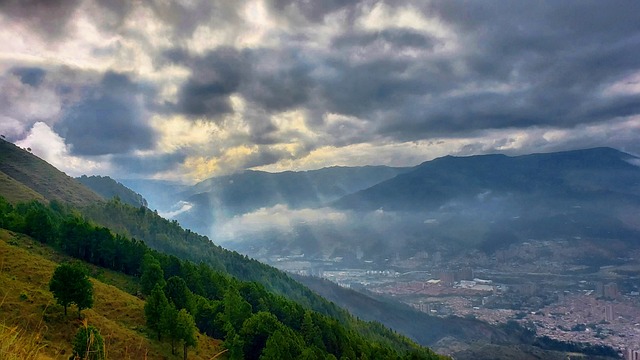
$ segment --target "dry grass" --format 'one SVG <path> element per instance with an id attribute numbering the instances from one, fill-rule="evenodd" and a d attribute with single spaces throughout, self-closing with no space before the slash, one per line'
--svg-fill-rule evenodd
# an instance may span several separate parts
<path id="1" fill-rule="evenodd" d="M 40 354 L 43 348 L 43 346 L 40 341 L 40 334 L 37 332 L 28 333 L 16 326 L 9 327 L 0 324 L 0 360 L 30 360 L 41 359 Z"/>
<path id="2" fill-rule="evenodd" d="M 82 323 L 77 317 L 77 310 L 72 306 L 66 318 L 61 306 L 57 305 L 48 289 L 48 282 L 57 264 L 52 259 L 58 260 L 64 257 L 24 236 L 20 236 L 0 229 L 0 302 L 0 321 L 11 334 L 15 334 L 15 344 L 33 344 L 38 350 L 38 359 L 68 359 L 71 354 L 72 340 Z M 94 285 L 94 307 L 82 312 L 84 320 L 99 329 L 104 339 L 107 359 L 176 359 L 180 356 L 171 356 L 169 344 L 157 342 L 146 334 L 144 315 L 144 301 L 112 285 L 109 285 L 95 279 L 91 279 Z M 221 350 L 219 341 L 200 335 L 198 349 L 189 350 L 189 359 L 208 359 Z M 127 279 L 122 275 L 103 270 L 100 277 L 110 279 L 115 283 L 127 284 Z"/>
<path id="3" fill-rule="evenodd" d="M 47 202 L 45 198 L 40 194 L 31 189 L 19 182 L 10 177 L 6 174 L 0 170 L 0 194 L 6 198 L 9 202 L 13 203 L 26 202 L 32 200 L 38 200 L 42 202 Z"/>

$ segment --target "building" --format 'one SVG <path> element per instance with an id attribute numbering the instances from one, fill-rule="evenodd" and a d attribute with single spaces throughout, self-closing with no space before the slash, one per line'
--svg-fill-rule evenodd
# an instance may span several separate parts
<path id="1" fill-rule="evenodd" d="M 625 355 L 625 360 L 640 360 L 640 350 L 637 350 L 631 349 L 630 348 L 626 350 Z"/>
<path id="2" fill-rule="evenodd" d="M 463 288 L 472 288 L 477 285 L 475 281 L 464 280 L 461 280 L 460 283 L 460 287 Z"/>
<path id="3" fill-rule="evenodd" d="M 444 270 L 438 273 L 438 276 L 442 283 L 446 285 L 452 285 L 456 282 L 459 282 L 463 280 L 467 280 L 471 281 L 473 278 L 473 273 L 472 269 L 468 268 L 462 268 L 464 269 L 450 270 Z"/>
<path id="4" fill-rule="evenodd" d="M 620 296 L 618 287 L 616 283 L 611 282 L 604 285 L 603 290 L 603 294 L 604 298 L 611 299 L 616 299 Z"/>
<path id="5" fill-rule="evenodd" d="M 450 271 L 443 271 L 439 273 L 439 279 L 443 284 L 448 285 L 452 285 L 455 281 L 455 276 L 454 272 Z"/>
<path id="6" fill-rule="evenodd" d="M 473 273 L 472 269 L 468 268 L 463 268 L 465 269 L 460 269 L 456 271 L 455 272 L 455 281 L 470 280 L 474 279 L 473 278 Z"/>
<path id="7" fill-rule="evenodd" d="M 614 320 L 615 315 L 613 305 L 605 305 L 604 310 L 604 320 L 609 322 Z"/>

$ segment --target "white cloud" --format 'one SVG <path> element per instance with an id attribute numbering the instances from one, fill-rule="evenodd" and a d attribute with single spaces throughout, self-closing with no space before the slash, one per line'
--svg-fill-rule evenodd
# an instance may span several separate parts
<path id="1" fill-rule="evenodd" d="M 269 208 L 262 208 L 251 213 L 236 216 L 222 223 L 218 223 L 212 233 L 216 235 L 216 240 L 223 241 L 240 239 L 248 235 L 277 231 L 283 233 L 291 233 L 296 225 L 324 226 L 328 225 L 341 226 L 347 223 L 348 217 L 347 213 L 332 208 L 310 209 L 291 209 L 285 205 L 279 204 Z"/>
<path id="2" fill-rule="evenodd" d="M 190 210 L 193 206 L 193 204 L 185 201 L 180 201 L 175 205 L 174 206 L 175 210 L 170 211 L 166 212 L 159 212 L 159 215 L 167 219 L 171 219 L 177 216 Z"/>
<path id="3" fill-rule="evenodd" d="M 33 153 L 62 171 L 72 176 L 78 176 L 83 174 L 104 173 L 109 171 L 108 163 L 101 159 L 101 161 L 94 161 L 70 155 L 70 152 L 63 139 L 46 124 L 42 122 L 38 122 L 33 125 L 26 137 L 22 140 L 15 142 L 16 145 L 23 148 L 30 148 Z"/>
<path id="4" fill-rule="evenodd" d="M 603 90 L 603 94 L 606 96 L 629 95 L 636 95 L 640 94 L 640 71 L 617 81 Z"/>

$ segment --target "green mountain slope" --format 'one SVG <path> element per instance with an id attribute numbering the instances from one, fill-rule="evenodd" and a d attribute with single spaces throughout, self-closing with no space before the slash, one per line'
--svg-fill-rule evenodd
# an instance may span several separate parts
<path id="1" fill-rule="evenodd" d="M 215 338 L 222 338 L 231 358 L 257 359 L 263 355 L 270 354 L 267 358 L 322 358 L 327 356 L 357 358 L 403 359 L 409 357 L 419 359 L 442 359 L 427 348 L 420 347 L 403 336 L 396 334 L 376 323 L 366 323 L 353 317 L 321 299 L 327 306 L 344 315 L 340 321 L 304 307 L 295 302 L 269 292 L 259 283 L 240 281 L 203 263 L 198 264 L 154 251 L 141 242 L 111 233 L 109 229 L 91 224 L 79 215 L 76 209 L 57 203 L 47 206 L 34 202 L 13 206 L 0 197 L 0 226 L 15 231 L 24 232 L 74 258 L 139 278 L 142 292 L 146 294 L 152 289 L 148 302 L 158 290 L 166 297 L 165 306 L 185 314 L 203 332 Z M 159 331 L 147 322 L 147 334 L 152 336 Z M 177 326 L 163 326 L 166 337 Z M 171 319 L 171 314 L 163 310 L 162 316 Z M 276 355 L 281 347 L 287 349 L 284 354 Z"/>
<path id="2" fill-rule="evenodd" d="M 56 200 L 77 205 L 86 205 L 104 200 L 99 195 L 82 185 L 74 179 L 68 176 L 43 160 L 5 140 L 0 140 L 0 170 L 6 177 L 0 175 L 3 186 L 1 194 L 9 199 L 21 200 L 26 199 L 37 199 Z M 16 182 L 22 184 L 22 186 L 17 185 Z"/>
<path id="3" fill-rule="evenodd" d="M 14 346 L 7 348 L 10 339 L 3 337 L 4 331 L 0 331 L 0 358 L 5 359 L 12 354 L 21 358 L 27 358 L 27 354 L 18 350 L 28 348 L 39 359 L 57 359 L 68 358 L 71 351 L 71 341 L 76 332 L 82 325 L 82 321 L 77 319 L 74 313 L 65 317 L 61 306 L 57 305 L 48 289 L 48 282 L 59 262 L 69 260 L 69 258 L 23 235 L 0 229 L 0 324 L 0 329 L 12 329 L 19 337 L 12 341 Z M 99 277 L 91 279 L 94 289 L 94 307 L 83 312 L 84 320 L 90 325 L 97 327 L 103 335 L 107 337 L 106 352 L 109 359 L 167 358 L 171 356 L 169 347 L 146 335 L 144 331 L 144 301 L 120 289 L 117 284 L 127 286 L 136 280 L 104 269 L 93 268 L 93 273 Z M 190 359 L 208 359 L 222 350 L 220 341 L 198 334 L 199 348 L 191 354 Z"/>
<path id="4" fill-rule="evenodd" d="M 106 199 L 110 199 L 116 197 L 125 203 L 135 207 L 148 205 L 146 200 L 139 194 L 128 188 L 122 184 L 107 176 L 88 176 L 84 175 L 75 179 Z"/>
<path id="5" fill-rule="evenodd" d="M 47 201 L 42 195 L 38 193 L 7 175 L 3 172 L 0 171 L 0 193 L 5 194 L 9 201 L 14 203 L 32 200 Z"/>

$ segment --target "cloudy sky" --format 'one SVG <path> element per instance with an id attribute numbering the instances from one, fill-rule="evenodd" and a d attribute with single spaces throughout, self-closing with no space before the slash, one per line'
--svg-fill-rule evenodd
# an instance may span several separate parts
<path id="1" fill-rule="evenodd" d="M 215 1 L 207 0 L 59 0 L 2 0 L 0 6 L 0 133 L 72 175 L 86 174 L 169 179 L 191 182 L 250 168 L 272 171 L 311 169 L 334 165 L 381 164 L 407 166 L 447 154 L 464 155 L 498 152 L 516 154 L 602 146 L 609 146 L 640 155 L 640 0 L 467 1 L 463 0 L 406 1 L 298 0 Z"/>

